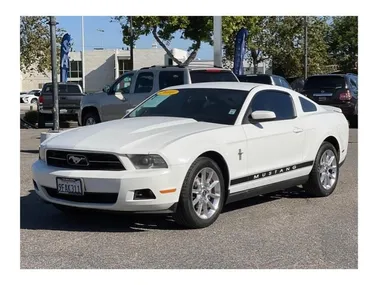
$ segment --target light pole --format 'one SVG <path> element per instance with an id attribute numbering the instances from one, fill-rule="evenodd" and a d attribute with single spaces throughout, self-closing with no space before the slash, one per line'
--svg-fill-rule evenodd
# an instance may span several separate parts
<path id="1" fill-rule="evenodd" d="M 85 92 L 85 67 L 84 50 L 84 16 L 82 16 L 81 22 L 82 38 L 82 82 L 83 92 Z"/>
<path id="2" fill-rule="evenodd" d="M 58 132 L 59 128 L 59 115 L 58 96 L 58 92 L 57 71 L 57 64 L 56 43 L 56 24 L 57 24 L 55 16 L 50 16 L 50 33 L 51 55 L 51 60 L 52 74 L 53 96 L 53 130 Z"/>
<path id="3" fill-rule="evenodd" d="M 304 77 L 305 81 L 308 75 L 308 36 L 308 29 L 307 24 L 308 18 L 306 15 L 304 18 Z"/>
<path id="4" fill-rule="evenodd" d="M 132 16 L 129 16 L 130 28 L 130 54 L 131 66 L 131 70 L 133 70 L 134 66 L 133 62 L 134 60 L 134 55 L 133 53 L 134 49 L 133 32 L 133 25 Z"/>
<path id="5" fill-rule="evenodd" d="M 213 19 L 213 39 L 214 59 L 214 65 L 220 67 L 222 67 L 222 17 L 220 16 L 214 16 Z"/>

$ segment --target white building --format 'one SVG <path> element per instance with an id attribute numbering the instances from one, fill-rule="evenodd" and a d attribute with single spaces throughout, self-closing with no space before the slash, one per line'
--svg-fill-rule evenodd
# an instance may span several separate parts
<path id="1" fill-rule="evenodd" d="M 111 83 L 123 73 L 131 69 L 130 50 L 114 49 L 102 49 L 100 50 L 86 50 L 84 54 L 85 72 L 85 88 L 86 92 L 89 92 L 101 90 L 105 85 Z M 134 49 L 134 69 L 155 65 L 165 65 L 165 50 L 158 48 L 152 48 L 150 49 Z M 42 87 L 44 83 L 51 82 L 51 72 L 41 73 L 32 72 L 28 74 L 21 74 L 21 90 L 25 91 Z M 70 64 L 70 68 L 68 80 L 70 82 L 77 82 L 81 84 L 83 83 L 82 65 L 82 52 L 69 52 Z"/>
<path id="2" fill-rule="evenodd" d="M 101 90 L 105 85 L 110 84 L 123 73 L 131 69 L 132 66 L 130 56 L 130 51 L 121 49 L 99 49 L 97 50 L 86 50 L 84 54 L 85 71 L 85 92 L 91 92 Z M 138 69 L 155 65 L 176 65 L 163 49 L 155 46 L 149 49 L 134 49 L 134 61 L 133 68 Z M 21 74 L 20 79 L 21 91 L 28 91 L 33 89 L 42 88 L 43 84 L 51 81 L 51 72 L 41 73 L 32 72 L 27 74 Z M 69 52 L 70 66 L 68 82 L 79 82 L 83 87 L 82 60 L 82 52 Z M 172 51 L 173 55 L 182 62 L 186 60 L 188 56 L 188 52 L 184 50 L 173 48 Z M 189 66 L 214 66 L 213 60 L 203 60 L 195 59 Z M 267 62 L 265 68 L 262 62 L 258 68 L 258 73 L 271 73 Z M 249 74 L 253 73 L 253 67 L 250 67 L 248 62 L 244 60 L 244 66 L 245 74 Z"/>

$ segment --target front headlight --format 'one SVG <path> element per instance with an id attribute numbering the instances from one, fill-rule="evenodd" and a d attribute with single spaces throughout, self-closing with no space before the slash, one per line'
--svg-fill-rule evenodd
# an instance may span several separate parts
<path id="1" fill-rule="evenodd" d="M 132 155 L 127 155 L 128 157 L 131 161 L 136 169 L 145 169 L 164 168 L 168 168 L 168 166 L 164 159 L 160 156 L 156 154 L 151 154 L 147 155 L 141 154 L 130 154 Z"/>
<path id="2" fill-rule="evenodd" d="M 46 161 L 46 157 L 45 156 L 46 150 L 43 148 L 39 147 L 39 159 L 43 161 Z"/>

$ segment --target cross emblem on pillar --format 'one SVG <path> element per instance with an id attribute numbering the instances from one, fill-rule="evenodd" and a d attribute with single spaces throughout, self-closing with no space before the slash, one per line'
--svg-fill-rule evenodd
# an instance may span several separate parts
<path id="1" fill-rule="evenodd" d="M 238 153 L 239 157 L 239 161 L 240 160 L 242 159 L 242 157 L 243 152 L 242 152 L 240 148 Z"/>

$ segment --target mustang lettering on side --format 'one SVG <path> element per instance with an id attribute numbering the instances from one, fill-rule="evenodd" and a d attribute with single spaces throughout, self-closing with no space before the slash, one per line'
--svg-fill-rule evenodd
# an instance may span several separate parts
<path id="1" fill-rule="evenodd" d="M 323 197 L 332 194 L 338 184 L 340 168 L 346 158 L 348 143 L 348 122 L 338 108 L 321 106 L 295 91 L 276 86 L 237 82 L 214 82 L 175 86 L 157 92 L 138 105 L 121 119 L 65 131 L 44 141 L 40 146 L 40 158 L 32 166 L 34 184 L 38 195 L 61 210 L 73 212 L 80 208 L 114 211 L 158 213 L 172 213 L 177 223 L 190 228 L 208 227 L 216 221 L 225 204 L 250 197 L 299 185 L 311 196 Z"/>

